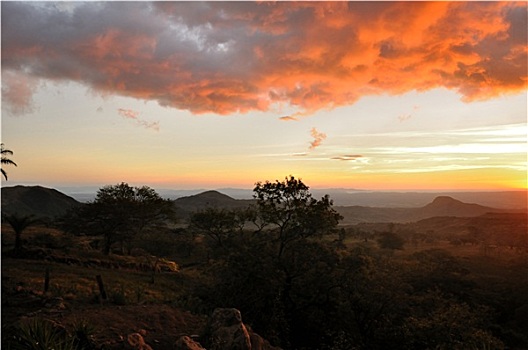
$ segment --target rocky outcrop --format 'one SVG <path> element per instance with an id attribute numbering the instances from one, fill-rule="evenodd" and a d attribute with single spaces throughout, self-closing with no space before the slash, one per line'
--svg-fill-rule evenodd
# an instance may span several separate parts
<path id="1" fill-rule="evenodd" d="M 239 310 L 232 308 L 216 308 L 213 313 L 206 328 L 206 340 L 209 345 L 207 349 L 214 350 L 280 350 L 280 348 L 274 347 L 243 323 L 241 314 Z"/>
<path id="2" fill-rule="evenodd" d="M 236 350 L 251 350 L 251 344 L 249 334 L 245 325 L 243 324 L 241 314 L 239 310 L 231 308 L 218 308 L 214 310 L 208 325 L 210 350 L 225 350 L 229 349 Z"/>

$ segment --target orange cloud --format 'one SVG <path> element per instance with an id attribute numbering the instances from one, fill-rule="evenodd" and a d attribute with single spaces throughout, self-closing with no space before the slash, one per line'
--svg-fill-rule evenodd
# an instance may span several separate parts
<path id="1" fill-rule="evenodd" d="M 314 149 L 319 146 L 321 145 L 322 141 L 324 141 L 326 139 L 327 135 L 324 133 L 319 132 L 315 127 L 313 127 L 310 132 L 311 136 L 315 139 L 311 142 L 310 141 L 310 145 L 309 149 Z"/>
<path id="2" fill-rule="evenodd" d="M 288 116 L 279 117 L 279 120 L 286 121 L 298 121 L 299 119 L 294 116 L 292 116 L 288 115 Z"/>
<path id="3" fill-rule="evenodd" d="M 115 2 L 71 4 L 68 8 L 46 4 L 37 6 L 30 2 L 2 2 L 2 70 L 40 79 L 75 81 L 103 94 L 112 94 L 156 101 L 161 105 L 201 113 L 227 114 L 269 110 L 285 104 L 298 108 L 303 115 L 319 110 L 352 104 L 364 96 L 376 94 L 396 94 L 440 88 L 456 89 L 465 101 L 491 98 L 502 94 L 519 92 L 527 89 L 527 2 L 209 2 Z M 6 94 L 5 103 L 19 106 L 18 112 L 31 105 L 31 87 L 23 99 L 16 99 L 17 94 Z"/>
<path id="4" fill-rule="evenodd" d="M 11 71 L 9 72 L 2 73 L 2 101 L 5 101 L 5 108 L 7 108 L 8 112 L 15 115 L 29 113 L 33 112 L 35 108 L 32 97 L 39 84 L 39 80 L 26 75 Z"/>

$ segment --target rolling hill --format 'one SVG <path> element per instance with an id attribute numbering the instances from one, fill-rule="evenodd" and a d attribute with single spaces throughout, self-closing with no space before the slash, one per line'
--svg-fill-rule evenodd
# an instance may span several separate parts
<path id="1" fill-rule="evenodd" d="M 509 210 L 493 208 L 472 203 L 465 203 L 448 196 L 438 196 L 430 203 L 422 207 L 414 208 L 386 208 L 358 206 L 334 207 L 344 218 L 341 224 L 355 224 L 363 222 L 393 222 L 398 223 L 418 221 L 424 219 L 435 217 L 474 217 L 490 213 L 521 213 L 527 211 L 519 210 Z"/>
<path id="2" fill-rule="evenodd" d="M 194 195 L 179 198 L 173 201 L 180 218 L 188 218 L 191 213 L 210 207 L 217 208 L 222 208 L 231 210 L 236 209 L 242 209 L 247 207 L 251 204 L 256 202 L 253 200 L 245 200 L 235 199 L 225 194 L 213 190 L 211 191 L 207 191 Z"/>
<path id="3" fill-rule="evenodd" d="M 81 204 L 74 199 L 54 189 L 37 186 L 16 186 L 12 187 L 3 187 L 1 190 L 1 206 L 3 214 L 25 216 L 32 215 L 38 218 L 52 218 L 60 216 L 64 214 L 70 209 Z"/>

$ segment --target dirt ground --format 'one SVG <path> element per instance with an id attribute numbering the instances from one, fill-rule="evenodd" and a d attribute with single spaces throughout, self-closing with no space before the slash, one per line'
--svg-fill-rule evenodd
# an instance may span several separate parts
<path id="1" fill-rule="evenodd" d="M 82 321 L 94 327 L 93 339 L 98 347 L 109 349 L 121 349 L 126 348 L 126 337 L 132 333 L 140 333 L 144 338 L 146 343 L 156 350 L 173 349 L 173 345 L 181 335 L 199 335 L 205 325 L 205 317 L 195 315 L 172 306 L 163 304 L 129 305 L 119 306 L 108 303 L 88 305 L 71 304 L 61 298 L 50 298 L 22 288 L 17 288 L 10 291 L 3 290 L 2 305 L 2 327 L 24 319 L 36 317 L 52 321 L 62 327 L 71 330 L 73 325 Z"/>
<path id="2" fill-rule="evenodd" d="M 199 335 L 205 326 L 206 316 L 196 315 L 175 306 L 168 300 L 164 302 L 157 295 L 176 291 L 181 285 L 178 275 L 167 273 L 156 277 L 156 285 L 148 284 L 149 273 L 121 270 L 88 268 L 37 260 L 17 259 L 2 256 L 2 284 L 1 303 L 2 339 L 9 330 L 9 326 L 28 319 L 35 318 L 50 320 L 71 333 L 75 324 L 84 323 L 93 327 L 93 339 L 97 347 L 107 349 L 126 349 L 127 335 L 138 332 L 143 336 L 146 343 L 156 350 L 173 349 L 173 345 L 181 335 Z M 143 281 L 145 286 L 144 301 L 138 302 L 134 301 L 119 305 L 109 299 L 102 301 L 89 297 L 97 285 L 93 277 L 95 273 L 105 275 L 108 285 L 119 276 L 123 279 L 113 285 L 132 279 L 134 285 Z M 43 290 L 45 267 L 50 267 L 52 272 L 50 291 L 45 294 Z"/>

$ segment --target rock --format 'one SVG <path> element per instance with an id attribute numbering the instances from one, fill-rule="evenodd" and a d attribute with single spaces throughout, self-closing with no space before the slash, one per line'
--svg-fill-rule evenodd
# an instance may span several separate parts
<path id="1" fill-rule="evenodd" d="M 44 307 L 51 309 L 63 310 L 66 309 L 66 305 L 64 303 L 64 299 L 60 297 L 52 297 L 54 298 L 50 298 L 44 301 Z"/>
<path id="2" fill-rule="evenodd" d="M 151 345 L 146 344 L 142 335 L 138 333 L 132 333 L 127 336 L 127 342 L 131 349 L 138 350 L 151 350 L 153 349 L 149 346 Z"/>
<path id="3" fill-rule="evenodd" d="M 256 333 L 252 331 L 251 327 L 245 325 L 242 321 L 242 317 L 239 310 L 232 308 L 217 308 L 214 311 L 206 327 L 204 339 L 206 346 L 211 350 L 281 350 L 281 348 L 272 346 L 269 342 Z"/>
<path id="4" fill-rule="evenodd" d="M 174 350 L 205 350 L 198 342 L 194 341 L 191 337 L 187 336 L 181 336 L 177 341 L 174 346 Z"/>
<path id="5" fill-rule="evenodd" d="M 207 328 L 209 331 L 209 341 L 211 350 L 252 350 L 251 346 L 250 337 L 246 327 L 243 323 L 240 311 L 233 308 L 216 308 L 213 313 Z"/>
<path id="6" fill-rule="evenodd" d="M 246 327 L 248 331 L 250 337 L 251 347 L 252 350 L 282 350 L 281 348 L 272 346 L 269 342 L 256 333 L 252 331 L 251 327 Z"/>

